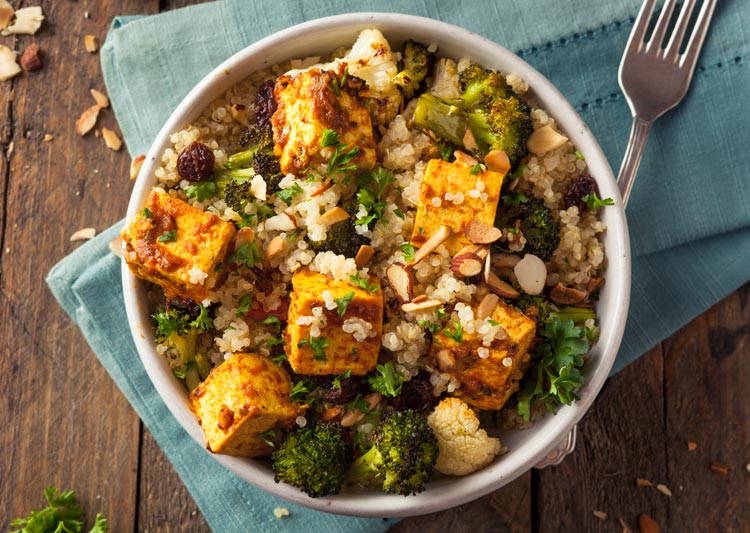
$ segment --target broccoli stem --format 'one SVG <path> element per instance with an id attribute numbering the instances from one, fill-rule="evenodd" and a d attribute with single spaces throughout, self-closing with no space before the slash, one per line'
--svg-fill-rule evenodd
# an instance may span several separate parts
<path id="1" fill-rule="evenodd" d="M 590 319 L 596 319 L 596 314 L 592 308 L 574 307 L 571 306 L 562 308 L 558 311 L 549 312 L 551 317 L 556 317 L 562 320 L 571 319 L 575 324 L 583 323 Z"/>
<path id="2" fill-rule="evenodd" d="M 251 148 L 234 154 L 230 156 L 224 166 L 228 169 L 232 170 L 250 166 L 257 151 L 258 147 L 256 146 Z"/>
<path id="3" fill-rule="evenodd" d="M 365 453 L 353 461 L 347 472 L 347 481 L 354 484 L 361 485 L 367 485 L 377 478 L 375 462 L 380 460 L 380 454 L 374 445 Z"/>
<path id="4" fill-rule="evenodd" d="M 429 94 L 424 94 L 419 97 L 414 116 L 414 122 L 418 127 L 431 130 L 436 134 L 457 146 L 463 146 L 463 139 L 468 126 L 467 119 L 464 112 L 457 107 L 446 103 L 434 96 Z"/>

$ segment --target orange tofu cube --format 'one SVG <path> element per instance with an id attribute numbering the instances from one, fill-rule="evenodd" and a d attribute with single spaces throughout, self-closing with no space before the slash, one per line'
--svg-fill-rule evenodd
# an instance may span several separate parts
<path id="1" fill-rule="evenodd" d="M 519 382 L 528 367 L 529 349 L 536 333 L 536 325 L 534 321 L 516 309 L 501 302 L 497 305 L 490 318 L 499 323 L 505 331 L 507 338 L 493 340 L 490 346 L 485 347 L 479 335 L 463 333 L 461 343 L 441 332 L 434 336 L 431 354 L 433 358 L 446 360 L 437 355 L 442 350 L 448 350 L 452 356 L 447 360 L 455 360 L 455 367 L 447 371 L 461 382 L 461 387 L 456 390 L 454 395 L 461 398 L 468 404 L 480 409 L 500 410 L 514 392 L 518 390 Z M 488 356 L 483 359 L 478 353 L 481 348 L 488 349 Z"/>
<path id="2" fill-rule="evenodd" d="M 287 371 L 267 358 L 251 353 L 237 353 L 213 369 L 207 379 L 196 387 L 190 394 L 190 405 L 203 429 L 207 448 L 210 452 L 239 456 L 257 457 L 270 455 L 273 450 L 260 435 L 270 430 L 285 429 L 293 426 L 297 417 L 304 413 L 305 407 L 292 403 L 290 399 L 291 381 Z M 276 431 L 276 435 L 280 437 L 281 431 Z"/>
<path id="3" fill-rule="evenodd" d="M 420 197 L 410 242 L 416 246 L 420 246 L 444 224 L 453 228 L 453 234 L 444 244 L 451 255 L 455 254 L 462 248 L 470 243 L 464 234 L 464 228 L 473 218 L 493 226 L 502 184 L 505 174 L 488 170 L 475 174 L 471 174 L 471 167 L 458 162 L 450 163 L 440 159 L 432 159 L 427 164 L 420 190 Z M 454 202 L 456 193 L 462 195 L 462 202 Z M 447 193 L 450 199 L 444 198 Z"/>
<path id="4" fill-rule="evenodd" d="M 352 375 L 363 375 L 375 368 L 381 344 L 384 299 L 378 278 L 371 277 L 369 283 L 375 290 L 369 291 L 344 281 L 334 280 L 325 275 L 304 268 L 295 272 L 292 281 L 293 285 L 286 332 L 286 351 L 289 363 L 296 373 L 306 375 L 339 375 L 350 369 Z M 338 309 L 326 309 L 323 291 L 329 291 L 333 299 L 349 299 L 343 316 L 339 316 Z M 313 326 L 320 330 L 319 337 L 310 336 Z M 320 318 L 314 316 L 316 312 L 322 314 Z"/>
<path id="5" fill-rule="evenodd" d="M 180 296 L 200 301 L 208 297 L 218 278 L 216 267 L 224 258 L 235 234 L 235 228 L 232 223 L 223 221 L 217 216 L 193 207 L 181 200 L 156 191 L 150 195 L 145 210 L 135 216 L 122 232 L 121 237 L 125 243 L 125 259 L 131 270 L 137 277 L 150 281 L 161 286 L 167 296 Z"/>

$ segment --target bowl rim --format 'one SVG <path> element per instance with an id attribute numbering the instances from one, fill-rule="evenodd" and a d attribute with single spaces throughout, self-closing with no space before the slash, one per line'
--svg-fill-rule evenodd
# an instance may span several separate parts
<path id="1" fill-rule="evenodd" d="M 128 202 L 127 221 L 140 210 L 154 182 L 153 174 L 170 134 L 193 120 L 207 104 L 225 92 L 216 88 L 235 78 L 231 86 L 258 69 L 279 62 L 266 56 L 276 47 L 304 38 L 338 32 L 357 32 L 369 27 L 380 28 L 388 39 L 388 32 L 405 32 L 419 40 L 421 33 L 438 35 L 460 48 L 467 48 L 497 60 L 481 61 L 486 66 L 518 74 L 526 81 L 543 109 L 558 122 L 577 147 L 585 146 L 586 160 L 597 181 L 602 197 L 613 197 L 616 207 L 605 210 L 603 216 L 608 227 L 606 236 L 607 282 L 602 292 L 612 310 L 602 320 L 602 334 L 592 352 L 596 354 L 586 371 L 587 378 L 578 401 L 569 406 L 562 406 L 555 416 L 545 416 L 532 431 L 535 435 L 520 449 L 512 450 L 483 469 L 468 476 L 432 482 L 426 491 L 408 498 L 379 492 L 350 490 L 338 495 L 313 499 L 290 485 L 274 483 L 271 469 L 252 459 L 210 454 L 222 465 L 249 483 L 271 494 L 300 505 L 325 512 L 362 517 L 399 517 L 430 513 L 457 506 L 480 497 L 505 485 L 529 470 L 552 451 L 567 435 L 589 409 L 610 372 L 623 336 L 630 297 L 630 251 L 628 231 L 621 199 L 611 168 L 597 142 L 577 112 L 553 84 L 522 59 L 504 47 L 466 29 L 430 18 L 396 13 L 361 12 L 314 19 L 279 31 L 240 50 L 210 72 L 183 99 L 162 127 L 150 148 Z M 166 361 L 155 352 L 145 295 L 145 283 L 134 277 L 123 260 L 122 265 L 123 293 L 129 326 L 141 360 L 159 395 L 180 424 L 200 446 L 204 447 L 203 433 L 188 405 L 187 394 L 168 369 Z M 242 65 L 253 61 L 263 63 L 256 68 L 248 69 Z M 554 102 L 554 111 L 547 105 L 550 100 Z"/>

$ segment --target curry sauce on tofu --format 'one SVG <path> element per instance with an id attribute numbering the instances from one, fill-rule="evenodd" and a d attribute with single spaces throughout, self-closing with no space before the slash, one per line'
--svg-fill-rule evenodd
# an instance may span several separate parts
<path id="1" fill-rule="evenodd" d="M 434 470 L 445 475 L 466 475 L 490 463 L 505 449 L 488 426 L 525 428 L 545 411 L 572 402 L 584 382 L 585 358 L 598 333 L 593 304 L 604 282 L 603 223 L 590 205 L 598 190 L 582 156 L 550 117 L 525 95 L 528 87 L 520 78 L 440 55 L 430 44 L 407 41 L 394 50 L 379 30 L 365 29 L 350 48 L 331 57 L 294 60 L 254 74 L 206 107 L 193 123 L 172 134 L 153 177 L 156 183 L 142 210 L 132 217 L 121 235 L 123 257 L 135 275 L 151 283 L 156 349 L 183 383 L 211 453 L 270 458 L 277 480 L 292 484 L 314 498 L 336 493 L 351 485 L 379 485 L 382 490 L 407 495 L 422 491 Z"/>

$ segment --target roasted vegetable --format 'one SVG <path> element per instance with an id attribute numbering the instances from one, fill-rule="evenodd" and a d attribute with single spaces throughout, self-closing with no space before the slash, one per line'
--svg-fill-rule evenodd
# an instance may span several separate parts
<path id="1" fill-rule="evenodd" d="M 273 468 L 276 473 L 275 482 L 283 481 L 298 488 L 314 498 L 338 493 L 343 485 L 347 468 L 351 461 L 351 451 L 345 440 L 341 426 L 337 424 L 318 423 L 315 427 L 298 430 L 288 433 L 278 449 L 272 454 Z"/>
<path id="2" fill-rule="evenodd" d="M 560 243 L 559 230 L 559 225 L 552 215 L 551 211 L 544 204 L 543 200 L 534 197 L 528 201 L 498 209 L 495 225 L 500 228 L 507 228 L 512 230 L 517 227 L 522 233 L 527 241 L 523 251 L 535 255 L 544 261 L 549 261 L 553 253 Z"/>
<path id="3" fill-rule="evenodd" d="M 369 244 L 370 240 L 366 237 L 357 233 L 355 216 L 359 205 L 355 203 L 350 203 L 343 208 L 350 214 L 349 218 L 328 227 L 326 238 L 321 241 L 314 241 L 308 238 L 307 241 L 313 251 L 317 253 L 328 251 L 350 258 L 355 257 L 361 245 Z"/>
<path id="4" fill-rule="evenodd" d="M 415 494 L 422 491 L 433 470 L 438 454 L 437 438 L 424 417 L 413 410 L 396 411 L 385 418 L 374 432 L 372 448 L 353 462 L 348 474 L 349 481 L 356 484 L 380 483 L 383 491 L 404 495 Z"/>
<path id="5" fill-rule="evenodd" d="M 421 88 L 422 82 L 432 68 L 434 56 L 424 45 L 411 41 L 406 41 L 402 54 L 401 69 L 396 75 L 393 80 L 400 88 L 406 99 L 411 99 Z"/>

